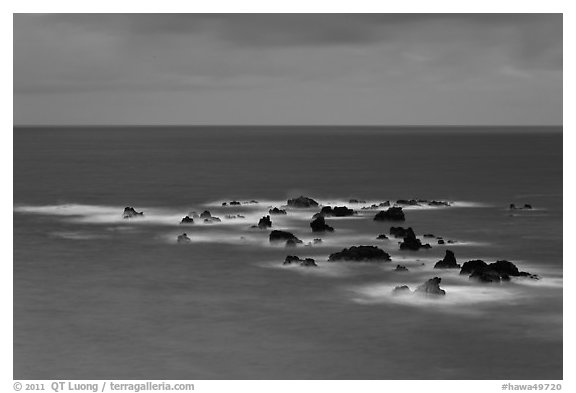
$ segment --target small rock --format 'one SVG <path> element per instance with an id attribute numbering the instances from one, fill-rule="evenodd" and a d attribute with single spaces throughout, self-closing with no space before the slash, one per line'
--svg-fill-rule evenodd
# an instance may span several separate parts
<path id="1" fill-rule="evenodd" d="M 186 216 L 181 220 L 180 224 L 193 224 L 194 222 L 194 221 L 191 217 L 187 216 Z"/>
<path id="2" fill-rule="evenodd" d="M 188 234 L 184 233 L 180 235 L 178 235 L 177 240 L 178 243 L 187 243 L 191 242 L 191 239 L 186 235 Z"/>
<path id="3" fill-rule="evenodd" d="M 415 292 L 420 293 L 427 295 L 444 295 L 447 293 L 440 288 L 441 278 L 437 277 L 433 277 L 435 278 L 430 279 L 421 285 L 416 288 Z"/>
<path id="4" fill-rule="evenodd" d="M 123 218 L 126 219 L 143 216 L 145 214 L 142 212 L 138 212 L 132 207 L 125 207 L 123 214 Z"/>

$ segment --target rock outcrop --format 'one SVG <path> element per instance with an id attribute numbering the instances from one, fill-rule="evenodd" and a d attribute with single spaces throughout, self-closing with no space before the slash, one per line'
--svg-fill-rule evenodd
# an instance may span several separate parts
<path id="1" fill-rule="evenodd" d="M 330 254 L 328 261 L 373 261 L 377 262 L 382 261 L 391 261 L 390 255 L 383 250 L 377 247 L 373 246 L 352 246 L 352 247 L 343 249 L 342 251 Z"/>
<path id="2" fill-rule="evenodd" d="M 475 271 L 479 271 L 484 270 L 488 268 L 488 264 L 482 260 L 472 260 L 465 262 L 462 266 L 460 272 L 461 275 L 465 275 L 465 274 L 469 275 L 475 272 Z"/>
<path id="3" fill-rule="evenodd" d="M 178 235 L 177 240 L 178 243 L 187 243 L 191 242 L 191 239 L 186 235 L 188 234 L 184 233 L 180 235 Z"/>
<path id="4" fill-rule="evenodd" d="M 390 207 L 385 211 L 381 211 L 375 215 L 374 220 L 377 221 L 405 221 L 405 216 L 403 211 L 401 207 Z"/>
<path id="5" fill-rule="evenodd" d="M 272 227 L 272 222 L 270 218 L 270 216 L 263 216 L 259 221 L 257 225 L 260 229 L 263 229 Z"/>
<path id="6" fill-rule="evenodd" d="M 311 222 L 310 221 L 310 226 L 313 232 L 333 232 L 334 228 L 326 224 L 325 220 L 323 216 L 319 216 L 316 218 Z"/>
<path id="7" fill-rule="evenodd" d="M 406 231 L 403 241 L 400 245 L 400 250 L 408 250 L 417 251 L 421 248 L 431 248 L 430 244 L 422 244 L 420 240 L 416 238 L 415 233 L 410 226 Z"/>
<path id="8" fill-rule="evenodd" d="M 340 217 L 351 216 L 355 214 L 354 210 L 346 207 L 344 206 L 336 206 L 333 208 L 330 206 L 323 206 L 320 212 L 320 215 L 331 217 L 329 216 Z"/>
<path id="9" fill-rule="evenodd" d="M 311 198 L 303 196 L 300 196 L 300 197 L 288 200 L 287 203 L 288 206 L 298 208 L 303 208 L 316 207 L 320 204 L 316 201 Z"/>
<path id="10" fill-rule="evenodd" d="M 457 262 L 454 254 L 451 250 L 447 250 L 446 249 L 444 258 L 436 263 L 434 266 L 435 269 L 447 269 L 460 268 L 460 266 Z"/>
<path id="11" fill-rule="evenodd" d="M 194 222 L 193 218 L 192 218 L 187 215 L 188 216 L 186 216 L 181 220 L 180 224 L 193 224 Z"/>
<path id="12" fill-rule="evenodd" d="M 311 267 L 317 267 L 317 264 L 316 264 L 314 259 L 310 258 L 301 259 L 298 256 L 288 255 L 285 260 L 283 264 L 285 265 L 294 264 L 292 263 L 299 264 L 300 266 Z"/>
<path id="13" fill-rule="evenodd" d="M 269 241 L 272 242 L 283 242 L 288 243 L 289 241 L 291 245 L 295 245 L 301 243 L 302 243 L 302 241 L 296 237 L 296 236 L 289 232 L 278 230 L 274 230 L 270 233 L 269 237 Z"/>
<path id="14" fill-rule="evenodd" d="M 143 212 L 138 212 L 132 207 L 125 207 L 123 214 L 123 218 L 126 219 L 137 217 L 141 217 L 145 215 L 144 214 Z"/>
<path id="15" fill-rule="evenodd" d="M 493 263 L 489 264 L 481 260 L 472 260 L 463 264 L 460 273 L 462 275 L 468 274 L 470 279 L 472 279 L 487 283 L 498 283 L 502 281 L 509 281 L 511 277 L 526 277 L 534 279 L 538 279 L 538 276 L 530 273 L 521 271 L 511 262 L 504 260 L 500 260 Z"/>
<path id="16" fill-rule="evenodd" d="M 417 287 L 415 291 L 416 293 L 420 293 L 426 295 L 432 295 L 436 296 L 439 295 L 441 296 L 447 293 L 442 289 L 440 287 L 441 278 L 437 277 L 428 280 L 423 284 Z"/>
<path id="17" fill-rule="evenodd" d="M 277 208 L 278 207 L 274 207 L 274 208 L 269 210 L 269 214 L 274 215 L 285 215 L 287 214 L 286 210 Z"/>

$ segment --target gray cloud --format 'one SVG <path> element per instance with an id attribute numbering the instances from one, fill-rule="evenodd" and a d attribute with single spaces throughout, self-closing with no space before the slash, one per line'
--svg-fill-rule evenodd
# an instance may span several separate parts
<path id="1" fill-rule="evenodd" d="M 21 106 L 27 105 L 31 108 L 15 108 L 16 121 L 27 122 L 42 96 L 50 95 L 54 103 L 61 101 L 63 107 L 71 100 L 81 101 L 89 95 L 92 106 L 120 93 L 134 98 L 124 105 L 141 102 L 141 95 L 161 95 L 165 101 L 171 92 L 187 95 L 191 101 L 199 103 L 212 101 L 218 93 L 222 100 L 244 93 L 244 101 L 237 104 L 257 119 L 258 100 L 280 99 L 282 95 L 302 96 L 324 91 L 344 96 L 351 92 L 362 95 L 369 90 L 371 98 L 387 102 L 392 94 L 404 96 L 403 100 L 428 98 L 431 106 L 448 118 L 450 105 L 454 98 L 482 92 L 488 108 L 498 101 L 489 99 L 490 95 L 507 98 L 506 107 L 514 108 L 513 102 L 536 102 L 539 95 L 559 96 L 545 105 L 561 105 L 562 65 L 562 16 L 558 14 L 193 14 L 62 14 L 40 15 L 16 14 L 14 18 L 14 91 Z M 561 110 L 542 109 L 543 122 L 561 122 Z M 386 110 L 378 109 L 367 122 L 386 122 Z M 54 104 L 48 117 L 65 119 L 64 111 Z M 213 120 L 222 114 L 203 110 L 202 115 Z M 405 112 L 406 123 L 415 122 L 413 113 Z M 193 121 L 180 114 L 183 123 Z M 553 121 L 549 113 L 557 113 Z"/>

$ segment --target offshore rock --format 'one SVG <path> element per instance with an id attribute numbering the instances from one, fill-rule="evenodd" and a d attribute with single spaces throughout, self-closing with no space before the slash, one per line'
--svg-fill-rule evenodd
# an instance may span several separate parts
<path id="1" fill-rule="evenodd" d="M 390 255 L 381 249 L 377 247 L 373 246 L 352 246 L 352 247 L 343 249 L 342 251 L 330 254 L 328 261 L 373 261 L 377 262 L 382 261 L 391 261 Z"/>
<path id="2" fill-rule="evenodd" d="M 403 211 L 401 207 L 390 207 L 385 211 L 381 211 L 375 215 L 374 220 L 377 221 L 405 221 L 405 216 Z"/>
<path id="3" fill-rule="evenodd" d="M 125 219 L 143 216 L 145 214 L 142 212 L 138 212 L 132 207 L 125 207 L 123 214 L 123 218 Z"/>
<path id="4" fill-rule="evenodd" d="M 441 269 L 460 268 L 460 266 L 457 262 L 454 254 L 451 250 L 447 250 L 446 249 L 444 258 L 436 263 L 434 266 L 435 269 Z"/>
<path id="5" fill-rule="evenodd" d="M 438 295 L 442 296 L 447 293 L 442 289 L 440 287 L 441 278 L 437 277 L 433 277 L 435 278 L 430 279 L 423 284 L 416 288 L 415 292 L 420 293 L 427 295 L 434 295 L 434 296 Z"/>
<path id="6" fill-rule="evenodd" d="M 326 224 L 325 220 L 323 216 L 319 216 L 316 218 L 311 222 L 310 223 L 310 228 L 311 226 L 313 232 L 326 232 L 324 231 L 333 232 L 334 228 Z"/>
<path id="7" fill-rule="evenodd" d="M 271 221 L 270 216 L 263 216 L 259 221 L 257 225 L 260 229 L 270 228 L 272 226 L 272 222 Z"/>
<path id="8" fill-rule="evenodd" d="M 300 196 L 300 197 L 288 200 L 287 203 L 288 206 L 298 208 L 303 208 L 316 207 L 320 204 L 311 198 L 303 196 Z"/>

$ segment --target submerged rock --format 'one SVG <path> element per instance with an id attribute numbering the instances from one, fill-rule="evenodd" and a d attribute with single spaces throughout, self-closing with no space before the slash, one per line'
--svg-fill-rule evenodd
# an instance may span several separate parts
<path id="1" fill-rule="evenodd" d="M 403 242 L 399 245 L 401 250 L 408 250 L 417 251 L 421 248 L 431 248 L 430 244 L 422 244 L 420 240 L 416 238 L 415 234 L 411 227 L 406 230 Z"/>
<path id="2" fill-rule="evenodd" d="M 460 266 L 457 262 L 454 254 L 451 250 L 447 250 L 446 249 L 444 258 L 436 263 L 434 266 L 435 269 L 441 269 L 460 268 Z"/>
<path id="3" fill-rule="evenodd" d="M 405 221 L 405 216 L 403 211 L 401 207 L 390 207 L 385 211 L 381 211 L 375 215 L 374 220 L 377 221 Z"/>
<path id="4" fill-rule="evenodd" d="M 416 288 L 415 292 L 420 293 L 427 295 L 445 295 L 446 293 L 440 286 L 441 278 L 437 277 L 433 277 L 435 278 L 430 279 L 421 285 Z"/>
<path id="5" fill-rule="evenodd" d="M 349 203 L 354 204 L 366 203 L 366 201 L 362 200 L 355 199 L 351 199 L 350 198 Z"/>
<path id="6" fill-rule="evenodd" d="M 200 218 L 210 218 L 212 217 L 210 212 L 206 210 L 200 214 Z"/>
<path id="7" fill-rule="evenodd" d="M 142 212 L 138 212 L 132 207 L 125 207 L 123 214 L 123 218 L 126 219 L 130 218 L 139 217 L 143 216 L 145 214 Z"/>
<path id="8" fill-rule="evenodd" d="M 188 215 L 186 216 L 181 220 L 180 224 L 193 224 L 194 222 L 194 220 L 190 217 Z"/>
<path id="9" fill-rule="evenodd" d="M 439 239 L 437 243 L 440 245 L 444 245 L 445 243 L 446 242 L 442 239 Z"/>
<path id="10" fill-rule="evenodd" d="M 318 238 L 314 238 L 316 239 L 313 239 L 313 244 L 317 244 L 322 243 L 322 239 Z"/>
<path id="11" fill-rule="evenodd" d="M 326 224 L 325 220 L 323 216 L 319 216 L 311 222 L 310 223 L 310 228 L 311 226 L 313 232 L 323 232 L 327 231 L 330 232 L 334 231 L 334 228 Z"/>
<path id="12" fill-rule="evenodd" d="M 320 215 L 329 216 L 340 217 L 351 216 L 355 214 L 354 210 L 346 207 L 344 206 L 336 206 L 333 208 L 330 206 L 323 206 L 320 212 Z"/>
<path id="13" fill-rule="evenodd" d="M 353 246 L 349 248 L 344 248 L 342 251 L 330 254 L 328 261 L 342 261 L 340 260 L 348 261 L 391 261 L 390 255 L 383 250 L 377 247 L 373 246 Z"/>
<path id="14" fill-rule="evenodd" d="M 300 196 L 300 197 L 288 200 L 287 203 L 288 206 L 298 208 L 303 208 L 316 207 L 320 204 L 311 198 L 303 196 Z"/>
<path id="15" fill-rule="evenodd" d="M 314 259 L 310 258 L 301 259 L 298 256 L 288 255 L 285 260 L 283 264 L 285 265 L 294 263 L 298 263 L 300 266 L 311 267 L 317 267 L 317 264 L 316 264 Z"/>
<path id="16" fill-rule="evenodd" d="M 285 215 L 287 214 L 286 210 L 277 208 L 278 207 L 274 207 L 274 208 L 269 210 L 269 214 L 274 215 Z"/>
<path id="17" fill-rule="evenodd" d="M 286 242 L 290 241 L 292 245 L 299 244 L 297 243 L 302 243 L 302 241 L 296 237 L 296 236 L 289 232 L 277 230 L 273 230 L 270 234 L 269 237 L 269 241 L 272 242 Z"/>
<path id="18" fill-rule="evenodd" d="M 397 265 L 394 271 L 399 272 L 407 272 L 409 271 L 407 267 L 402 265 Z"/>
<path id="19" fill-rule="evenodd" d="M 270 228 L 272 226 L 272 222 L 271 221 L 270 216 L 263 216 L 259 221 L 257 225 L 260 229 Z"/>
<path id="20" fill-rule="evenodd" d="M 191 239 L 186 235 L 188 234 L 184 233 L 180 235 L 178 235 L 177 240 L 178 243 L 187 243 L 191 242 Z"/>
<path id="21" fill-rule="evenodd" d="M 379 240 L 384 240 L 388 239 L 388 236 L 384 234 L 379 234 L 381 235 L 378 235 L 376 239 Z"/>

